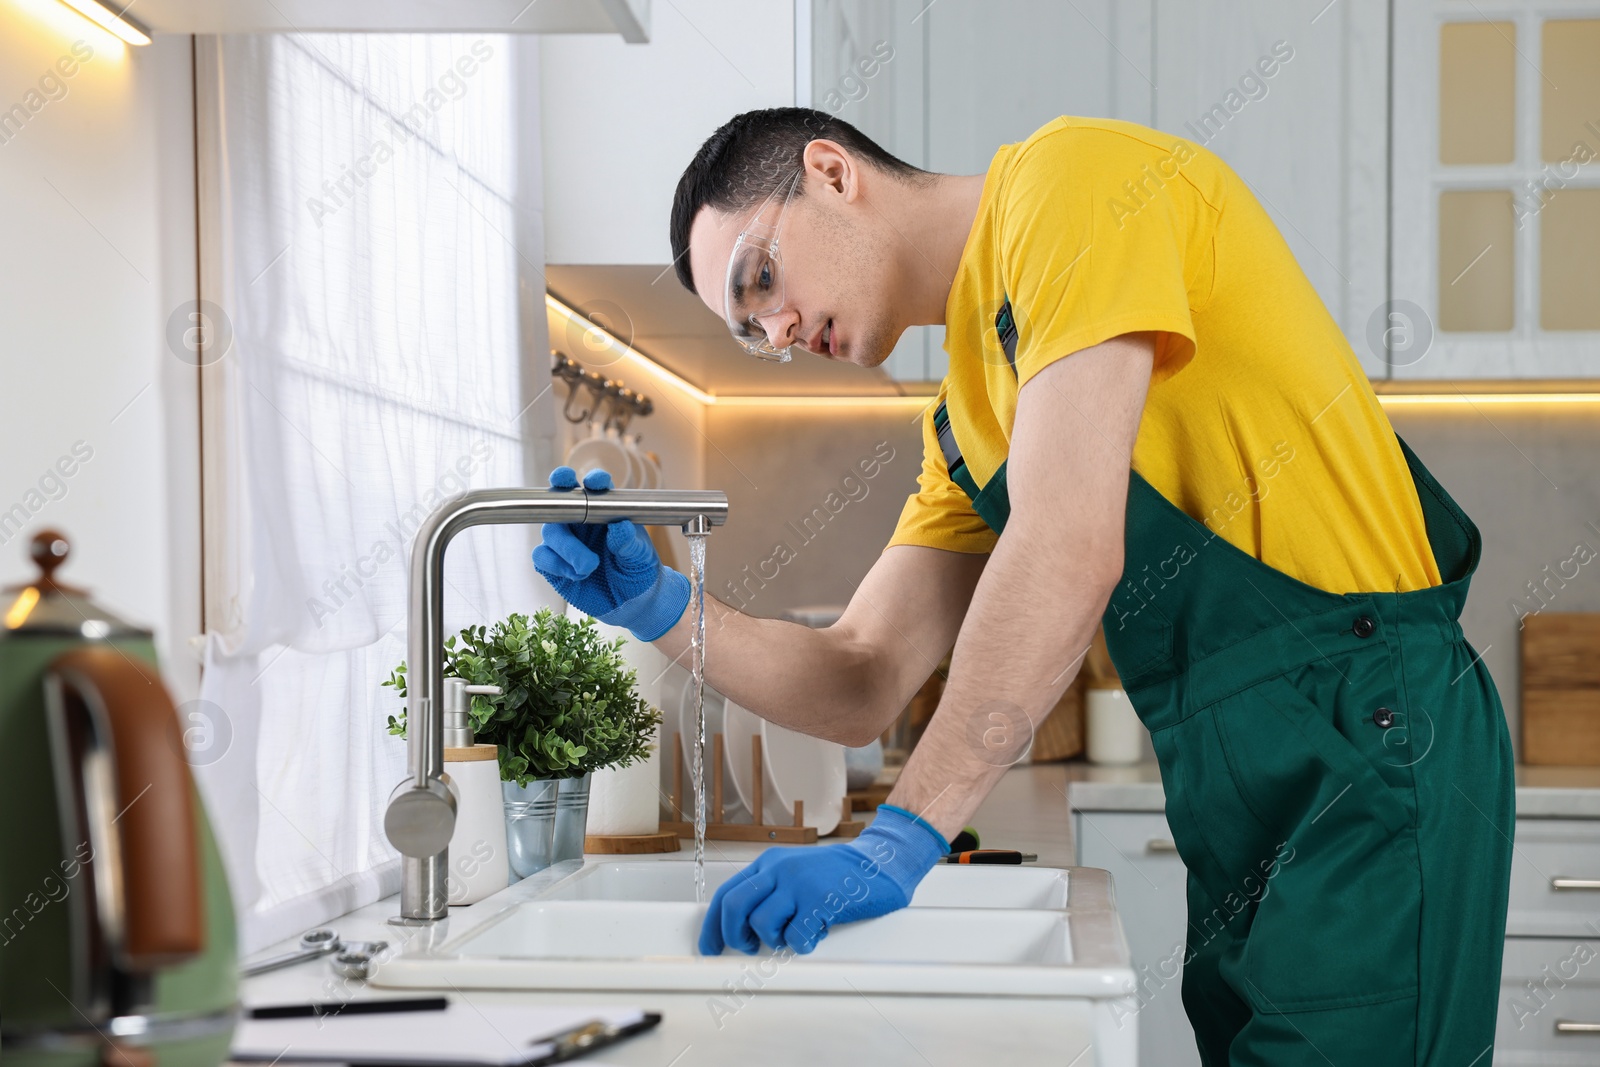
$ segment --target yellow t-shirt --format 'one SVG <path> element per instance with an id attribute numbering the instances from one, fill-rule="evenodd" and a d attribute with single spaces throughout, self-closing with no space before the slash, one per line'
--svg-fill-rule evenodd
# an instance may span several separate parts
<path id="1" fill-rule="evenodd" d="M 1415 487 L 1400 447 L 1356 357 L 1267 214 L 1238 176 L 1215 155 L 1180 138 L 1126 122 L 1063 116 L 995 155 L 945 308 L 949 372 L 940 390 L 962 455 L 978 486 L 984 486 L 1007 457 L 1019 388 L 1051 362 L 1121 334 L 1157 331 L 1155 368 L 1133 455 L 1133 467 L 1169 501 L 1242 550 L 1310 585 L 1331 592 L 1410 590 L 1440 584 Z M 996 539 L 947 470 L 929 408 L 919 489 L 906 503 L 892 542 L 974 553 L 990 552 Z M 1013 370 L 994 321 L 1008 297 L 1017 330 Z"/>

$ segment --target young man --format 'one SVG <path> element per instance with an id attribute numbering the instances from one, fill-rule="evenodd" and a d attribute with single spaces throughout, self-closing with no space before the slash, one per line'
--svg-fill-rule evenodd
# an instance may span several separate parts
<path id="1" fill-rule="evenodd" d="M 1248 187 L 1217 157 L 1172 135 L 1122 122 L 1064 117 L 998 152 L 985 176 L 930 175 L 895 159 L 846 123 L 806 108 L 740 114 L 706 141 L 679 183 L 670 227 L 678 275 L 755 355 L 785 360 L 794 346 L 829 359 L 877 367 L 908 325 L 944 323 L 951 369 L 924 423 L 925 463 L 894 537 L 836 626 L 820 631 L 744 615 L 708 599 L 708 671 L 717 689 L 773 721 L 850 745 L 882 731 L 953 644 L 944 699 L 890 798 L 857 843 L 770 850 L 714 896 L 701 949 L 811 948 L 829 926 L 901 907 L 1073 678 L 1098 625 L 1159 757 L 1172 834 L 1190 875 L 1183 995 L 1206 1064 L 1474 1064 L 1492 1045 L 1511 851 L 1512 753 L 1495 685 L 1456 622 L 1481 548 L 1477 530 L 1394 433 L 1349 346 Z M 678 656 L 688 644 L 687 581 L 660 565 L 642 532 L 621 523 L 605 530 L 548 526 L 535 564 L 569 600 Z"/>

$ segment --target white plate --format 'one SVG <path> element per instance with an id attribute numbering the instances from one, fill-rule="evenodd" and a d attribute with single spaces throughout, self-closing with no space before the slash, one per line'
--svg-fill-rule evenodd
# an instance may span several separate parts
<path id="1" fill-rule="evenodd" d="M 604 469 L 612 476 L 613 484 L 619 488 L 629 488 L 634 474 L 629 454 L 619 440 L 612 436 L 597 435 L 579 440 L 567 453 L 567 465 L 574 468 L 580 481 L 591 470 Z"/>
<path id="2" fill-rule="evenodd" d="M 754 779 L 752 753 L 752 739 L 759 734 L 762 720 L 752 712 L 730 701 L 725 699 L 724 715 L 725 753 L 730 766 L 729 770 L 739 801 L 747 812 L 754 813 Z M 763 799 L 770 812 L 771 799 L 770 794 Z"/>
<path id="3" fill-rule="evenodd" d="M 760 728 L 763 744 L 765 783 L 770 792 L 764 807 L 764 822 L 768 825 L 791 824 L 794 801 L 804 801 L 803 825 L 816 827 L 819 836 L 832 832 L 841 820 L 841 806 L 847 790 L 843 746 L 790 730 L 761 719 Z"/>

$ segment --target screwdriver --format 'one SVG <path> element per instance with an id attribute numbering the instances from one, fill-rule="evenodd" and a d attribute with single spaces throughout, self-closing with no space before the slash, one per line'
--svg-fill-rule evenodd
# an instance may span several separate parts
<path id="1" fill-rule="evenodd" d="M 1018 865 L 1025 862 L 1034 862 L 1038 858 L 1036 854 L 1004 849 L 975 849 L 958 852 L 953 852 L 946 856 L 943 862 L 957 864 Z"/>

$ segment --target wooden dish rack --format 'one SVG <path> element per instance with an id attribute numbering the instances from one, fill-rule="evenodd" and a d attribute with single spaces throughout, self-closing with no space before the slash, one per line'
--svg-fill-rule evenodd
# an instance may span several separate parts
<path id="1" fill-rule="evenodd" d="M 751 740 L 751 762 L 753 774 L 752 823 L 747 825 L 724 822 L 723 799 L 724 734 L 712 733 L 710 747 L 711 791 L 707 813 L 706 839 L 801 844 L 816 842 L 819 836 L 815 827 L 804 825 L 804 801 L 794 801 L 792 824 L 787 826 L 763 825 L 764 803 L 764 770 L 762 738 L 754 735 Z M 686 813 L 684 781 L 689 758 L 679 733 L 670 800 L 673 812 L 683 818 L 676 820 L 663 819 L 660 824 L 661 831 L 686 838 L 694 837 L 693 806 Z M 861 832 L 866 823 L 852 820 L 851 798 L 843 798 L 841 820 L 828 837 L 853 838 Z"/>

